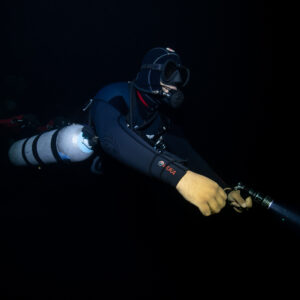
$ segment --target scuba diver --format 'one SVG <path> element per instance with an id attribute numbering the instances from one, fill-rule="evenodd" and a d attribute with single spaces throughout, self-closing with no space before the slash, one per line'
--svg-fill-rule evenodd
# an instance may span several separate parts
<path id="1" fill-rule="evenodd" d="M 101 174 L 101 152 L 144 174 L 162 181 L 172 186 L 188 201 L 197 207 L 203 215 L 207 216 L 218 213 L 225 207 L 227 199 L 235 211 L 240 212 L 253 206 L 251 197 L 243 198 L 240 193 L 229 186 L 217 175 L 207 163 L 193 148 L 184 136 L 180 127 L 174 124 L 167 114 L 162 111 L 164 107 L 173 110 L 179 109 L 183 102 L 184 96 L 182 89 L 187 85 L 190 75 L 189 69 L 183 66 L 179 55 L 171 48 L 157 47 L 149 50 L 143 58 L 141 67 L 135 79 L 129 82 L 118 82 L 107 85 L 100 89 L 83 110 L 89 110 L 89 124 L 82 125 L 74 124 L 57 129 L 50 130 L 32 137 L 18 141 L 12 145 L 9 151 L 10 161 L 16 165 L 37 165 L 58 162 L 75 162 L 90 158 L 96 149 L 100 154 L 94 158 L 91 170 L 95 173 Z"/>
<path id="2" fill-rule="evenodd" d="M 183 66 L 179 55 L 173 49 L 158 47 L 149 50 L 143 58 L 140 70 L 133 81 L 114 83 L 104 87 L 95 95 L 90 109 L 91 119 L 102 149 L 116 159 L 143 173 L 156 178 L 176 188 L 179 193 L 187 200 L 198 207 L 202 214 L 206 216 L 220 212 L 228 200 L 231 206 L 239 213 L 244 209 L 252 207 L 252 201 L 251 197 L 243 199 L 239 191 L 235 191 L 224 182 L 195 150 L 180 132 L 180 128 L 174 125 L 168 117 L 159 110 L 165 104 L 174 109 L 179 109 L 184 99 L 182 89 L 187 85 L 190 75 L 189 69 Z"/>

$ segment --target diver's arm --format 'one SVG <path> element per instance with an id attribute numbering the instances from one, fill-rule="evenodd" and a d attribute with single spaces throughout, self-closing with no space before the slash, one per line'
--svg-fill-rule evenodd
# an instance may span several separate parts
<path id="1" fill-rule="evenodd" d="M 93 103 L 92 110 L 92 119 L 103 150 L 118 160 L 138 170 L 143 173 L 159 179 L 175 187 L 180 194 L 188 201 L 198 207 L 202 214 L 206 216 L 217 213 L 224 207 L 227 196 L 221 187 L 215 182 L 207 177 L 188 170 L 188 168 L 179 163 L 174 161 L 175 156 L 169 152 L 165 151 L 160 153 L 147 144 L 143 139 L 126 126 L 125 118 L 114 106 L 104 101 L 98 100 Z"/>
<path id="2" fill-rule="evenodd" d="M 163 137 L 166 144 L 168 150 L 178 156 L 187 159 L 187 167 L 192 171 L 198 173 L 211 179 L 220 185 L 223 189 L 229 186 L 213 169 L 207 162 L 195 149 L 184 135 L 182 128 L 177 125 L 173 124 L 170 131 L 166 133 Z"/>
<path id="3" fill-rule="evenodd" d="M 181 178 L 186 174 L 187 168 L 175 160 L 178 160 L 173 154 L 166 151 L 162 153 L 157 151 L 143 140 L 143 139 L 127 127 L 124 115 L 123 115 L 113 106 L 111 104 L 101 100 L 96 100 L 92 106 L 92 118 L 101 146 L 105 152 L 127 165 L 134 168 L 143 173 L 152 176 L 165 182 L 175 187 Z"/>

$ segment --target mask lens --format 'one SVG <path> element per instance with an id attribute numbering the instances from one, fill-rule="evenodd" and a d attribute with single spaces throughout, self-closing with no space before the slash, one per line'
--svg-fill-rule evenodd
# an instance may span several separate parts
<path id="1" fill-rule="evenodd" d="M 162 77 L 163 81 L 167 84 L 172 84 L 184 87 L 187 83 L 189 79 L 189 71 L 186 67 L 180 66 L 179 66 L 174 62 L 170 60 L 166 62 L 163 72 Z"/>
<path id="2" fill-rule="evenodd" d="M 172 61 L 168 61 L 165 66 L 164 71 L 164 78 L 166 81 L 170 81 L 171 78 L 173 74 L 177 69 L 177 65 Z"/>

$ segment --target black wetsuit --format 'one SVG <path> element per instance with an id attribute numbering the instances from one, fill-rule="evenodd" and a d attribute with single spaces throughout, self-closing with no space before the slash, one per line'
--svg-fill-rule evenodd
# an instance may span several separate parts
<path id="1" fill-rule="evenodd" d="M 143 173 L 163 181 L 175 187 L 180 180 L 185 174 L 187 170 L 191 170 L 214 180 L 223 188 L 226 186 L 225 182 L 218 176 L 192 147 L 188 141 L 181 135 L 170 119 L 159 111 L 159 106 L 155 104 L 147 94 L 141 93 L 134 88 L 130 88 L 131 84 L 127 82 L 121 82 L 108 85 L 99 90 L 95 97 L 91 109 L 91 119 L 100 141 L 101 147 L 105 152 L 121 162 Z M 132 118 L 130 118 L 130 99 L 132 99 L 131 105 L 132 109 Z M 132 123 L 134 129 L 131 128 Z"/>

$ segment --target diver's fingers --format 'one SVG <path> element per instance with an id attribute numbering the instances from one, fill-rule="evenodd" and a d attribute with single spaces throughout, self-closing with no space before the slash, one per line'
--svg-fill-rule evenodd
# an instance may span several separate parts
<path id="1" fill-rule="evenodd" d="M 247 208 L 251 208 L 253 204 L 253 202 L 251 196 L 250 196 L 245 199 L 246 205 Z"/>

